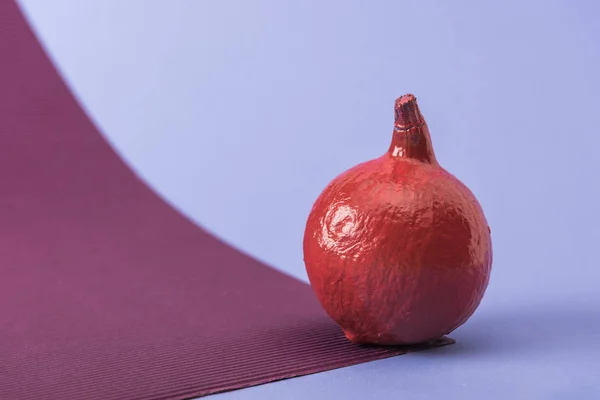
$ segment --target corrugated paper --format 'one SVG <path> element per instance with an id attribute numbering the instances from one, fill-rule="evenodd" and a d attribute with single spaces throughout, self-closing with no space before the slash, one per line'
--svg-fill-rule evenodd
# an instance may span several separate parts
<path id="1" fill-rule="evenodd" d="M 352 346 L 320 308 L 309 286 L 262 264 L 223 243 L 179 214 L 139 180 L 105 141 L 77 103 L 37 41 L 15 2 L 1 1 L 0 12 L 0 399 L 88 400 L 185 399 L 355 364 L 451 342 L 450 338 L 412 349 Z"/>

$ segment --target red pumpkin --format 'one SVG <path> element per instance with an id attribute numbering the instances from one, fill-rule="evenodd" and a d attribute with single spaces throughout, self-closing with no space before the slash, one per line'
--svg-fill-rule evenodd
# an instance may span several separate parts
<path id="1" fill-rule="evenodd" d="M 387 153 L 376 159 L 360 164 L 341 174 L 330 183 L 317 199 L 309 215 L 304 236 L 304 260 L 311 285 L 322 306 L 351 342 L 389 345 L 413 344 L 432 340 L 449 333 L 467 321 L 479 305 L 489 281 L 492 261 L 492 248 L 490 230 L 480 204 L 466 186 L 439 165 L 434 153 L 428 128 L 413 95 L 408 94 L 397 99 L 395 105 L 395 127 L 391 144 Z"/>

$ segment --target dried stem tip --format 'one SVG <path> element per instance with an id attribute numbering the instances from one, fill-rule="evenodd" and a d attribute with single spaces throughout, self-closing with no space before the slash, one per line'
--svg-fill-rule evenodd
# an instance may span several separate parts
<path id="1" fill-rule="evenodd" d="M 420 112 L 415 95 L 409 94 L 405 94 L 397 99 L 395 103 L 395 129 L 404 130 L 412 128 L 421 125 L 425 123 L 424 119 Z"/>

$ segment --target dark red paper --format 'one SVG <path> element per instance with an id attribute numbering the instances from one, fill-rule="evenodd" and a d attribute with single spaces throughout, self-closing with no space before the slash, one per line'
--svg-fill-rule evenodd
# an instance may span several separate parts
<path id="1" fill-rule="evenodd" d="M 11 1 L 0 1 L 0 399 L 88 399 L 184 399 L 392 356 L 412 350 L 450 343 L 449 339 L 412 349 L 360 347 L 350 344 L 318 305 L 308 285 L 284 275 L 235 250 L 199 228 L 166 204 L 135 176 L 108 145 L 74 99 L 31 32 L 17 5 Z"/>

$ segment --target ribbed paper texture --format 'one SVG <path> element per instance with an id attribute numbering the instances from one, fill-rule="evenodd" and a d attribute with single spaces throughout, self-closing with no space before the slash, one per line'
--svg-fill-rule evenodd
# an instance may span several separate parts
<path id="1" fill-rule="evenodd" d="M 214 238 L 171 208 L 142 183 L 111 149 L 75 101 L 33 35 L 15 3 L 0 0 L 0 400 L 38 399 L 69 400 L 184 399 L 349 365 L 404 353 L 407 349 L 361 347 L 350 344 L 320 308 L 307 285 L 265 266 Z M 451 343 L 448 338 L 424 347 Z"/>

